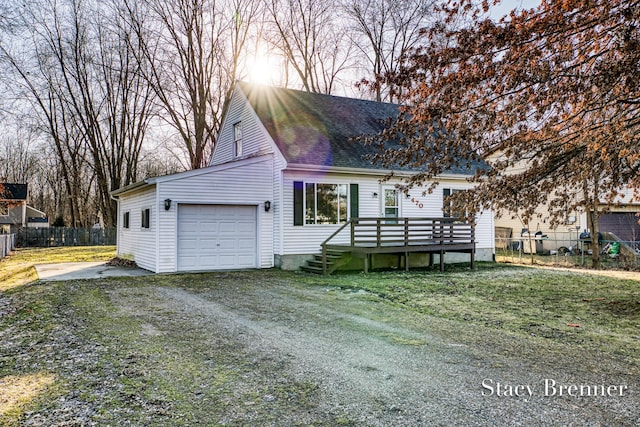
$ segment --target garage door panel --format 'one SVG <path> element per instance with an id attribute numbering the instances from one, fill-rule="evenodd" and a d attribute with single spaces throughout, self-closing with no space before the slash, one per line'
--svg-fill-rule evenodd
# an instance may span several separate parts
<path id="1" fill-rule="evenodd" d="M 193 239 L 188 239 L 190 240 L 183 240 L 179 242 L 178 247 L 180 249 L 197 249 L 199 246 L 197 240 Z"/>
<path id="2" fill-rule="evenodd" d="M 230 239 L 224 239 L 222 238 L 219 240 L 220 244 L 219 249 L 223 250 L 224 251 L 234 250 L 238 249 L 238 243 L 236 239 L 228 238 Z"/>
<path id="3" fill-rule="evenodd" d="M 238 256 L 238 263 L 242 265 L 247 266 L 252 265 L 254 262 L 254 258 L 249 256 Z"/>
<path id="4" fill-rule="evenodd" d="M 244 238 L 240 238 L 237 242 L 238 246 L 238 249 L 249 249 L 254 247 L 254 243 L 253 239 Z"/>
<path id="5" fill-rule="evenodd" d="M 178 205 L 178 271 L 193 271 L 257 267 L 257 208 L 253 206 L 201 205 Z"/>

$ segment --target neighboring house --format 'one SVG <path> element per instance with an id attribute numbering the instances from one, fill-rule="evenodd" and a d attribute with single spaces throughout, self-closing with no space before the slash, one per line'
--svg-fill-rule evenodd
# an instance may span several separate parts
<path id="1" fill-rule="evenodd" d="M 384 217 L 386 223 L 397 223 L 401 217 L 443 217 L 443 196 L 454 191 L 471 186 L 465 179 L 476 170 L 454 170 L 439 177 L 439 186 L 433 194 L 423 195 L 423 189 L 413 189 L 407 197 L 393 186 L 400 181 L 380 182 L 388 172 L 365 157 L 377 149 L 351 140 L 353 136 L 378 133 L 384 119 L 398 114 L 397 105 L 239 83 L 229 104 L 209 167 L 146 180 L 115 191 L 112 195 L 118 199 L 118 256 L 133 258 L 140 267 L 156 272 L 197 271 L 239 268 L 269 268 L 296 269 L 321 251 L 321 244 L 351 218 Z M 491 211 L 478 214 L 475 232 L 475 260 L 493 260 L 494 226 Z M 464 261 L 470 258 L 447 253 L 446 261 Z M 398 171 L 398 175 L 408 174 L 412 171 Z"/>
<path id="2" fill-rule="evenodd" d="M 548 205 L 542 205 L 536 208 L 533 216 L 527 224 L 515 211 L 495 211 L 496 217 L 495 222 L 497 242 L 495 247 L 500 248 L 508 244 L 509 240 L 516 241 L 521 240 L 522 234 L 528 240 L 528 233 L 532 233 L 534 241 L 536 233 L 544 235 L 546 239 L 541 242 L 543 251 L 551 251 L 561 248 L 578 247 L 580 234 L 584 231 L 589 229 L 587 213 L 583 211 L 579 212 L 574 211 L 566 212 L 565 220 L 553 228 L 551 224 Z M 640 242 L 640 217 L 636 216 L 640 211 L 640 200 L 634 199 L 633 194 L 633 189 L 626 187 L 620 190 L 620 195 L 608 209 L 606 213 L 600 213 L 598 226 L 601 233 L 612 233 L 621 240 L 631 242 Z M 496 151 L 489 154 L 486 160 L 490 164 L 501 159 L 501 151 Z M 508 172 L 513 174 L 525 171 L 526 166 L 522 163 L 511 168 Z M 575 203 L 579 202 L 581 195 L 576 195 Z M 562 187 L 558 185 L 558 191 L 562 191 Z M 607 204 L 603 199 L 602 204 Z"/>
<path id="3" fill-rule="evenodd" d="M 0 183 L 0 189 L 4 189 L 0 193 L 0 232 L 6 233 L 10 233 L 24 227 L 48 227 L 49 225 L 46 214 L 32 207 L 27 205 L 28 197 L 28 188 L 27 184 L 13 183 Z"/>

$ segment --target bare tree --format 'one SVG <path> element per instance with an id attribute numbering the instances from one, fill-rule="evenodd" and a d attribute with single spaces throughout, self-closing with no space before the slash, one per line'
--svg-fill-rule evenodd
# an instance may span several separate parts
<path id="1" fill-rule="evenodd" d="M 393 91 L 389 90 L 388 82 L 383 80 L 384 76 L 396 73 L 400 68 L 402 57 L 421 40 L 420 35 L 421 30 L 430 24 L 434 13 L 434 6 L 433 1 L 416 0 L 350 0 L 344 2 L 342 6 L 349 20 L 349 27 L 354 43 L 365 59 L 366 67 L 364 81 L 367 85 L 361 86 L 372 90 L 377 101 L 393 101 Z"/>
<path id="2" fill-rule="evenodd" d="M 352 46 L 349 38 L 344 38 L 344 31 L 335 15 L 337 5 L 334 1 L 316 0 L 266 0 L 269 19 L 268 28 L 265 33 L 265 37 L 272 47 L 286 59 L 287 67 L 291 67 L 302 88 L 309 92 L 330 94 L 335 90 L 340 75 L 353 66 L 352 55 Z"/>
<path id="3" fill-rule="evenodd" d="M 36 133 L 26 127 L 21 129 L 15 129 L 15 132 L 4 134 L 0 139 L 0 181 L 16 183 L 27 183 L 32 175 L 36 174 L 38 159 L 33 149 L 36 142 Z"/>
<path id="4" fill-rule="evenodd" d="M 48 134 L 57 157 L 68 195 L 69 215 L 72 225 L 90 225 L 100 216 L 108 226 L 115 224 L 115 204 L 110 197 L 110 191 L 135 180 L 139 152 L 151 115 L 151 92 L 137 70 L 138 64 L 126 40 L 129 36 L 108 4 L 72 0 L 62 1 L 44 0 L 39 2 L 31 2 L 20 10 L 20 26 L 0 40 L 0 53 L 12 72 L 13 80 L 18 86 L 17 95 L 31 102 L 39 116 L 39 121 Z M 93 194 L 97 199 L 93 212 L 86 210 Z"/>
<path id="5" fill-rule="evenodd" d="M 178 133 L 187 156 L 189 168 L 199 168 L 206 165 L 212 152 L 215 137 L 220 127 L 224 107 L 231 94 L 241 68 L 240 58 L 248 40 L 252 37 L 252 24 L 259 15 L 259 2 L 252 0 L 231 0 L 225 3 L 212 0 L 148 0 L 141 2 L 128 2 L 129 19 L 137 37 L 134 43 L 141 47 L 141 61 L 145 63 L 145 74 L 166 113 L 166 120 Z"/>

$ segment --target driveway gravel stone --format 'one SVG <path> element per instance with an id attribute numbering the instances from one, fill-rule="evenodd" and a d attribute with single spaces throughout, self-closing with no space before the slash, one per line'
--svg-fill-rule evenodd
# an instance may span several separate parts
<path id="1" fill-rule="evenodd" d="M 465 425 L 636 425 L 640 422 L 638 402 L 638 379 L 624 374 L 624 366 L 598 360 L 586 365 L 572 354 L 564 354 L 560 345 L 553 356 L 536 356 L 536 340 L 490 334 L 482 327 L 416 315 L 380 302 L 370 294 L 339 289 L 302 288 L 262 283 L 254 286 L 232 287 L 208 291 L 166 287 L 151 288 L 149 297 L 165 312 L 181 318 L 203 333 L 222 336 L 239 344 L 255 363 L 278 367 L 278 372 L 260 371 L 264 381 L 276 381 L 282 374 L 318 385 L 317 411 L 364 426 Z M 624 386 L 623 394 L 600 395 L 601 387 Z M 260 422 L 239 414 L 227 422 Z M 111 297 L 125 305 L 129 299 L 114 292 Z M 314 420 L 294 417 L 288 421 L 294 424 Z M 589 386 L 589 395 L 579 394 L 580 385 Z M 263 396 L 269 402 L 274 396 Z"/>

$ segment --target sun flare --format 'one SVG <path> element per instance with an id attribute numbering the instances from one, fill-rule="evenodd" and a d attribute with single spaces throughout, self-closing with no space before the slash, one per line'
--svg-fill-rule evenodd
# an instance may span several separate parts
<path id="1" fill-rule="evenodd" d="M 253 60 L 250 62 L 249 71 L 249 77 L 251 82 L 265 85 L 276 84 L 280 77 L 280 68 L 274 56 L 262 52 L 258 52 L 253 56 Z"/>

